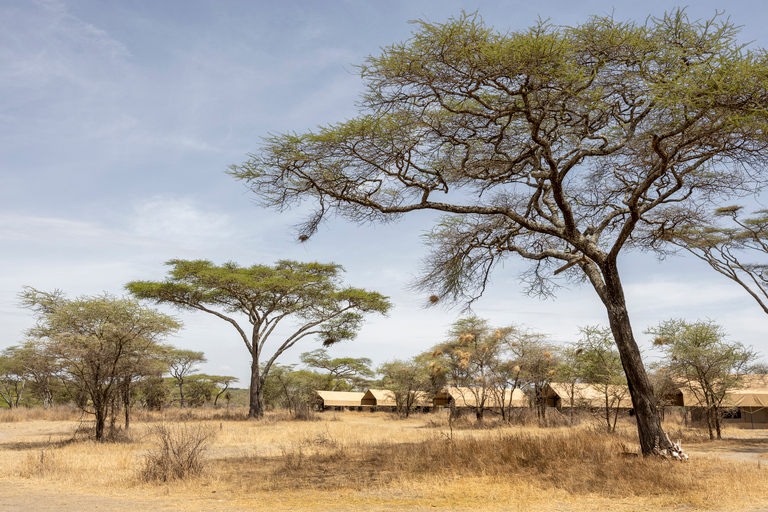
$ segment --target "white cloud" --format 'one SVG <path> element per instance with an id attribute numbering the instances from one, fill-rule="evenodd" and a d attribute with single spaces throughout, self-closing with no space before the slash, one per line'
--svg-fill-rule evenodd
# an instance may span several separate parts
<path id="1" fill-rule="evenodd" d="M 182 249 L 199 249 L 218 245 L 222 241 L 233 237 L 232 220 L 228 215 L 214 211 L 206 210 L 198 206 L 192 200 L 160 196 L 156 196 L 140 202 L 135 206 L 135 213 L 130 222 L 130 228 L 133 235 L 142 238 L 154 240 L 158 244 L 164 246 L 171 246 Z"/>

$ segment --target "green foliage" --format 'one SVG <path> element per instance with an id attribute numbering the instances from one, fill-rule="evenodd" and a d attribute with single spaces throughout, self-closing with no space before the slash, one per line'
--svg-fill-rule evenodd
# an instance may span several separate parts
<path id="1" fill-rule="evenodd" d="M 630 400 L 626 377 L 618 351 L 610 328 L 599 326 L 586 326 L 579 329 L 581 338 L 575 347 L 572 360 L 573 365 L 572 370 L 580 381 L 591 384 L 600 391 L 603 397 L 602 419 L 609 433 L 615 431 L 620 408 L 628 405 Z M 577 391 L 571 398 L 572 404 L 577 404 L 579 400 Z"/>
<path id="2" fill-rule="evenodd" d="M 419 363 L 417 359 L 405 360 L 395 360 L 382 364 L 377 371 L 382 375 L 382 382 L 387 390 L 391 390 L 395 397 L 397 412 L 407 418 L 417 401 L 419 392 L 423 393 L 429 391 L 431 386 L 429 367 Z"/>
<path id="3" fill-rule="evenodd" d="M 96 439 L 102 440 L 109 403 L 116 401 L 123 387 L 148 366 L 147 362 L 157 355 L 158 344 L 164 337 L 177 331 L 181 325 L 178 321 L 155 310 L 141 306 L 137 301 L 108 295 L 68 299 L 60 292 L 46 293 L 27 287 L 20 295 L 22 306 L 31 309 L 37 315 L 37 324 L 26 333 L 67 377 L 65 381 L 75 402 L 96 417 Z"/>
<path id="4" fill-rule="evenodd" d="M 530 294 L 551 295 L 560 284 L 558 275 L 577 283 L 589 282 L 603 303 L 630 382 L 643 453 L 651 453 L 655 438 L 665 439 L 630 321 L 617 264 L 620 253 L 633 249 L 666 251 L 670 248 L 668 230 L 722 204 L 722 200 L 743 196 L 765 185 L 768 166 L 768 51 L 747 49 L 737 41 L 738 29 L 721 15 L 705 21 L 690 20 L 682 8 L 658 17 L 648 17 L 644 23 L 622 22 L 611 16 L 596 16 L 579 25 L 566 26 L 540 22 L 526 30 L 499 33 L 486 26 L 479 15 L 465 14 L 441 24 L 422 20 L 410 40 L 388 46 L 359 67 L 365 87 L 358 118 L 301 134 L 271 135 L 244 164 L 230 166 L 229 174 L 247 183 L 263 205 L 281 210 L 312 202 L 315 211 L 300 225 L 300 240 L 310 238 L 324 219 L 338 215 L 361 224 L 392 221 L 410 212 L 434 210 L 446 216 L 426 237 L 431 250 L 416 287 L 436 298 L 429 303 L 472 302 L 482 295 L 495 267 L 513 255 L 531 262 L 522 277 Z"/>
<path id="5" fill-rule="evenodd" d="M 713 215 L 702 215 L 697 218 L 688 219 L 673 227 L 666 229 L 666 236 L 668 241 L 687 250 L 700 259 L 706 262 L 716 271 L 738 284 L 768 313 L 768 264 L 751 262 L 747 260 L 764 258 L 768 250 L 768 210 L 758 210 L 749 218 L 739 218 L 742 207 L 734 205 L 716 208 Z"/>
<path id="6" fill-rule="evenodd" d="M 301 353 L 300 360 L 309 368 L 316 368 L 327 372 L 327 381 L 321 386 L 316 389 L 335 390 L 340 386 L 344 386 L 354 382 L 353 377 L 367 378 L 371 378 L 375 375 L 371 368 L 372 362 L 370 358 L 352 358 L 348 357 L 338 358 L 330 358 L 326 349 L 322 348 L 309 352 Z"/>
<path id="7" fill-rule="evenodd" d="M 664 367 L 666 372 L 677 379 L 681 385 L 686 387 L 707 412 L 707 422 L 711 438 L 721 438 L 721 407 L 728 391 L 739 387 L 742 376 L 751 372 L 757 359 L 756 353 L 751 349 L 738 342 L 729 340 L 722 327 L 710 320 L 691 322 L 680 319 L 672 319 L 660 323 L 655 327 L 647 329 L 645 332 L 654 336 L 654 344 L 664 355 Z"/>
<path id="8" fill-rule="evenodd" d="M 342 267 L 336 264 L 302 263 L 286 260 L 278 261 L 274 266 L 258 265 L 243 267 L 231 262 L 218 266 L 207 260 L 171 260 L 166 264 L 171 267 L 167 279 L 161 282 L 138 281 L 129 283 L 125 287 L 137 298 L 151 300 L 158 304 L 169 304 L 185 310 L 198 310 L 217 316 L 235 328 L 251 354 L 252 362 L 250 417 L 262 417 L 264 408 L 263 388 L 270 369 L 281 354 L 305 337 L 316 336 L 325 346 L 354 338 L 366 314 L 373 313 L 386 314 L 391 306 L 387 298 L 377 293 L 341 285 Z M 277 325 L 286 318 L 294 319 L 297 329 L 286 339 L 278 343 L 277 348 L 265 361 L 261 360 L 265 344 Z M 245 315 L 252 327 L 246 331 L 232 316 L 232 312 Z"/>

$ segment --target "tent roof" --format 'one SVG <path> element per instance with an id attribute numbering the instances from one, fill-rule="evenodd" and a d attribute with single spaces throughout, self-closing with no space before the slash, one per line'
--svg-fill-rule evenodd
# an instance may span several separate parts
<path id="1" fill-rule="evenodd" d="M 752 407 L 759 408 L 768 407 L 768 375 L 762 374 L 750 374 L 741 376 L 741 387 L 727 391 L 722 405 L 725 407 Z M 694 390 L 691 385 L 683 384 L 678 387 L 683 396 L 683 405 L 690 407 L 699 407 L 703 405 L 694 391 L 701 388 L 693 382 Z"/>
<path id="2" fill-rule="evenodd" d="M 348 392 L 316 390 L 316 394 L 322 398 L 325 406 L 361 406 L 361 401 L 365 393 L 361 392 Z"/>
<path id="3" fill-rule="evenodd" d="M 370 389 L 367 390 L 363 399 L 367 401 L 375 400 L 375 404 L 378 406 L 387 406 L 396 407 L 396 399 L 393 391 L 384 389 Z M 425 391 L 417 391 L 413 405 L 421 407 L 426 406 L 431 406 L 431 398 Z"/>
<path id="4" fill-rule="evenodd" d="M 591 407 L 605 407 L 605 390 L 603 386 L 584 383 L 577 383 L 573 385 L 573 396 L 576 406 L 583 405 Z M 571 407 L 571 384 L 553 382 L 548 384 L 547 393 L 548 398 L 560 398 L 562 407 Z M 613 399 L 614 403 L 610 406 L 620 406 L 631 407 L 631 399 L 627 385 L 609 385 L 608 390 L 609 400 Z"/>
<path id="5" fill-rule="evenodd" d="M 396 406 L 396 402 L 395 395 L 391 390 L 373 389 L 368 389 L 365 393 L 363 399 L 367 401 L 370 400 L 375 400 L 375 404 L 378 406 Z"/>
<path id="6" fill-rule="evenodd" d="M 440 391 L 435 398 L 447 399 L 449 397 L 453 398 L 456 407 L 476 407 L 478 398 L 482 390 L 465 387 L 447 387 Z M 527 407 L 529 404 L 528 400 L 522 390 L 516 388 L 515 390 L 504 389 L 504 405 L 509 404 L 511 399 L 512 407 Z M 500 396 L 491 389 L 485 389 L 486 393 L 484 407 L 498 407 L 501 405 L 499 400 Z"/>

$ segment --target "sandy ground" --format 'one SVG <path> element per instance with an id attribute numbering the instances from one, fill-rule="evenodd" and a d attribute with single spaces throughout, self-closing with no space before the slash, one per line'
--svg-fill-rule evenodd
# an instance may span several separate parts
<path id="1" fill-rule="evenodd" d="M 0 476 L 0 512 L 70 512 L 91 511 L 108 512 L 223 511 L 233 512 L 259 510 L 280 511 L 289 510 L 390 511 L 457 510 L 477 512 L 487 510 L 555 510 L 565 512 L 592 510 L 638 510 L 632 503 L 596 498 L 573 509 L 573 503 L 558 502 L 555 498 L 544 502 L 534 508 L 471 503 L 455 504 L 427 502 L 416 494 L 396 491 L 361 493 L 358 497 L 346 495 L 341 503 L 334 503 L 334 493 L 307 493 L 295 492 L 290 495 L 244 496 L 218 492 L 214 489 L 190 496 L 158 486 L 155 490 L 127 489 L 73 489 L 60 484 L 39 479 L 21 478 L 12 461 L 18 460 L 22 449 L 28 450 L 33 443 L 30 439 L 53 438 L 71 433 L 71 422 L 36 422 L 32 425 L 25 423 L 0 423 L 0 457 L 5 463 Z M 736 431 L 733 437 L 712 443 L 694 444 L 684 447 L 693 460 L 697 457 L 717 457 L 752 464 L 762 463 L 768 466 L 768 430 Z M 672 506 L 663 510 L 694 510 L 689 506 Z M 762 504 L 744 511 L 768 510 Z"/>

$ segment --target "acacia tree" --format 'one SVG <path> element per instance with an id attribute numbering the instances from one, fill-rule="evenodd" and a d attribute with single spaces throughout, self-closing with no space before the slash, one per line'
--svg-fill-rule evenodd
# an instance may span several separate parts
<path id="1" fill-rule="evenodd" d="M 379 367 L 378 371 L 382 376 L 383 385 L 394 394 L 398 414 L 408 418 L 412 409 L 417 400 L 419 392 L 425 392 L 429 389 L 431 381 L 428 367 L 421 364 L 415 359 L 409 360 L 395 360 L 384 363 Z"/>
<path id="2" fill-rule="evenodd" d="M 754 351 L 738 342 L 727 340 L 722 327 L 710 321 L 687 322 L 679 318 L 661 322 L 657 327 L 649 328 L 646 332 L 655 336 L 653 344 L 661 349 L 665 356 L 664 366 L 670 375 L 682 381 L 698 402 L 704 408 L 710 439 L 721 439 L 721 427 L 722 405 L 729 391 L 739 387 L 743 375 L 751 372 L 757 359 Z"/>
<path id="3" fill-rule="evenodd" d="M 87 397 L 88 402 L 76 400 L 83 410 L 95 415 L 95 438 L 103 441 L 105 423 L 109 408 L 119 397 L 121 379 L 128 375 L 138 375 L 137 367 L 147 364 L 144 356 L 151 357 L 153 350 L 164 337 L 177 331 L 182 325 L 171 317 L 140 305 L 137 301 L 105 294 L 100 296 L 68 299 L 60 292 L 46 293 L 27 287 L 20 295 L 22 306 L 32 310 L 37 316 L 37 324 L 27 331 L 28 336 L 40 344 L 47 356 L 57 361 L 57 365 L 69 378 L 64 381 L 73 397 Z"/>
<path id="4" fill-rule="evenodd" d="M 315 203 L 316 210 L 301 227 L 300 240 L 307 240 L 328 215 L 339 215 L 361 223 L 388 222 L 414 211 L 435 210 L 445 214 L 428 237 L 432 250 L 418 285 L 439 300 L 476 300 L 482 293 L 494 268 L 512 254 L 533 262 L 526 274 L 530 292 L 548 294 L 555 289 L 554 273 L 590 283 L 604 305 L 630 386 L 642 453 L 652 454 L 655 439 L 666 445 L 653 394 L 630 323 L 618 263 L 619 255 L 631 249 L 663 248 L 663 227 L 716 206 L 718 201 L 747 192 L 755 179 L 763 182 L 768 143 L 765 135 L 768 100 L 768 59 L 764 50 L 747 51 L 735 40 L 739 30 L 723 18 L 691 22 L 681 10 L 638 24 L 599 16 L 572 28 L 540 23 L 525 31 L 500 33 L 486 27 L 478 15 L 464 15 L 444 23 L 419 22 L 411 40 L 384 48 L 380 56 L 371 56 L 359 69 L 368 91 L 362 95 L 360 117 L 303 134 L 273 135 L 243 164 L 230 166 L 229 174 L 246 182 L 265 206 L 284 209 L 305 201 Z"/>
<path id="5" fill-rule="evenodd" d="M 23 392 L 26 386 L 26 381 L 24 368 L 17 356 L 18 347 L 8 347 L 0 355 L 0 396 L 9 408 L 18 407 L 23 395 Z"/>
<path id="6" fill-rule="evenodd" d="M 55 360 L 46 354 L 43 346 L 41 346 L 33 340 L 29 340 L 14 349 L 13 356 L 21 367 L 26 378 L 31 385 L 32 391 L 38 396 L 42 403 L 44 408 L 47 409 L 53 406 L 53 392 L 60 370 Z"/>
<path id="7" fill-rule="evenodd" d="M 353 358 L 349 357 L 337 358 L 331 358 L 328 354 L 327 349 L 320 348 L 309 352 L 302 353 L 300 357 L 301 361 L 309 368 L 314 368 L 327 371 L 327 381 L 323 388 L 329 390 L 336 390 L 343 381 L 357 377 L 371 378 L 375 375 L 371 369 L 372 361 L 368 358 Z"/>
<path id="8" fill-rule="evenodd" d="M 272 365 L 287 350 L 305 337 L 318 336 L 325 347 L 355 337 L 365 314 L 377 312 L 385 315 L 391 306 L 387 298 L 377 293 L 341 285 L 340 273 L 344 270 L 337 264 L 303 263 L 285 260 L 279 261 L 273 266 L 255 264 L 249 267 L 241 267 L 231 262 L 218 266 L 209 261 L 170 260 L 167 265 L 171 267 L 165 282 L 137 281 L 126 284 L 126 288 L 136 297 L 174 306 L 180 309 L 202 311 L 220 318 L 233 326 L 245 344 L 252 358 L 251 369 L 249 418 L 262 418 L 264 413 L 263 387 Z M 278 344 L 273 353 L 262 362 L 266 343 L 279 323 L 287 318 L 294 319 L 297 329 Z M 251 324 L 250 333 L 233 314 L 245 315 L 245 321 Z"/>
<path id="9" fill-rule="evenodd" d="M 755 300 L 765 313 L 768 313 L 768 265 L 761 263 L 747 262 L 751 255 L 764 258 L 768 251 L 768 210 L 760 210 L 747 218 L 740 218 L 741 206 L 718 207 L 712 216 L 702 215 L 698 218 L 684 219 L 676 226 L 665 226 L 664 239 L 686 250 L 708 264 L 716 271 L 738 284 Z M 725 218 L 730 221 L 726 226 L 717 221 Z"/>
<path id="10" fill-rule="evenodd" d="M 474 400 L 474 411 L 478 420 L 483 420 L 486 402 L 490 402 L 494 387 L 497 383 L 495 376 L 495 370 L 499 360 L 498 356 L 501 345 L 500 336 L 496 337 L 487 320 L 472 316 L 455 321 L 449 330 L 447 340 L 433 348 L 433 354 L 440 366 L 447 371 L 446 375 L 454 385 L 464 387 Z"/>
<path id="11" fill-rule="evenodd" d="M 628 391 L 620 357 L 609 328 L 598 326 L 580 327 L 581 338 L 577 345 L 576 365 L 582 381 L 596 386 L 601 392 L 603 399 L 603 418 L 608 432 L 614 432 L 622 402 L 628 401 Z M 574 404 L 572 395 L 572 410 Z"/>
<path id="12" fill-rule="evenodd" d="M 185 398 L 183 388 L 185 380 L 192 372 L 196 370 L 196 366 L 207 361 L 203 352 L 181 349 L 171 348 L 164 356 L 167 366 L 167 373 L 176 380 L 176 384 L 179 390 L 180 400 L 180 407 L 185 408 Z"/>
<path id="13" fill-rule="evenodd" d="M 546 335 L 527 330 L 523 335 L 517 336 L 509 343 L 510 351 L 513 357 L 512 362 L 514 366 L 515 378 L 522 388 L 526 390 L 532 402 L 536 407 L 538 419 L 546 424 L 546 386 L 554 379 L 561 364 L 561 360 L 558 347 L 549 342 Z"/>

